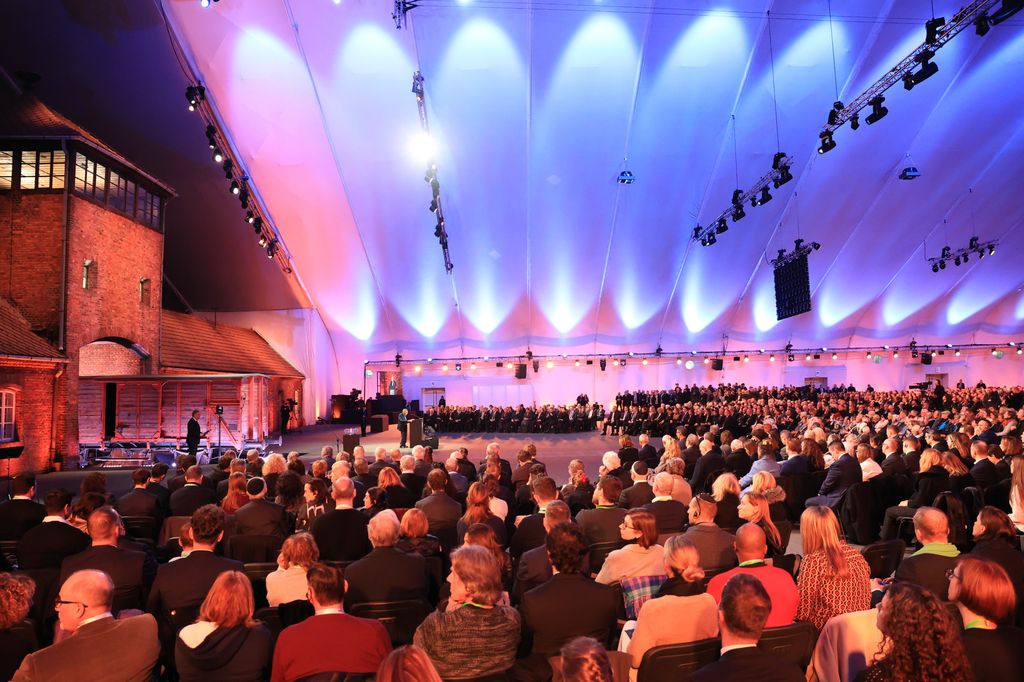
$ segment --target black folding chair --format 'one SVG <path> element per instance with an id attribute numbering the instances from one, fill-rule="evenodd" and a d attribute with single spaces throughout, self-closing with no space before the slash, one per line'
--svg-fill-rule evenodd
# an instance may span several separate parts
<path id="1" fill-rule="evenodd" d="M 888 541 L 879 541 L 862 549 L 861 553 L 870 568 L 872 578 L 881 579 L 893 575 L 902 561 L 906 550 L 906 543 L 902 540 L 897 539 Z"/>
<path id="2" fill-rule="evenodd" d="M 425 600 L 401 600 L 397 601 L 369 602 L 353 604 L 349 611 L 354 616 L 379 620 L 387 630 L 393 645 L 397 647 L 411 642 L 416 629 L 430 613 L 431 607 Z"/>
<path id="3" fill-rule="evenodd" d="M 719 656 L 721 641 L 717 637 L 684 644 L 676 644 L 657 646 L 648 650 L 644 655 L 637 673 L 637 682 L 668 682 L 687 678 L 689 674 L 717 660 Z"/>

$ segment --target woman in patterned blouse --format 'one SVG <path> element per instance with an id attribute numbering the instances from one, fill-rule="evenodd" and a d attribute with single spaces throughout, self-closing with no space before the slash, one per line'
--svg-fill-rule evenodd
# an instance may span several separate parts
<path id="1" fill-rule="evenodd" d="M 800 598 L 796 619 L 811 622 L 819 629 L 832 617 L 841 614 L 870 608 L 870 570 L 863 556 L 855 549 L 840 539 L 840 528 L 837 518 L 830 508 L 823 506 L 810 506 L 802 513 L 800 525 L 804 551 L 804 556 L 797 583 Z"/>

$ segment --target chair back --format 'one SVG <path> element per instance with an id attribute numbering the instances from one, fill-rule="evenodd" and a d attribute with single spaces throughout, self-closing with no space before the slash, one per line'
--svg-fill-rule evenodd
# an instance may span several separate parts
<path id="1" fill-rule="evenodd" d="M 720 652 L 721 642 L 717 637 L 683 644 L 662 645 L 654 647 L 645 652 L 637 673 L 637 682 L 666 682 L 688 678 L 689 674 L 717 660 Z"/>
<path id="2" fill-rule="evenodd" d="M 791 625 L 765 629 L 758 643 L 758 647 L 764 651 L 784 660 L 790 661 L 798 666 L 802 671 L 807 669 L 814 651 L 818 633 L 812 622 L 798 622 Z"/>
<path id="3" fill-rule="evenodd" d="M 243 573 L 249 578 L 253 591 L 255 606 L 257 609 L 268 605 L 266 580 L 268 575 L 276 570 L 278 566 L 276 562 L 255 562 L 251 563 L 246 563 L 243 567 Z"/>
<path id="4" fill-rule="evenodd" d="M 302 599 L 280 604 L 277 609 L 282 628 L 290 626 L 301 622 L 314 615 L 315 611 L 310 601 Z"/>
<path id="5" fill-rule="evenodd" d="M 17 567 L 18 564 L 17 557 L 18 540 L 0 540 L 0 563 L 5 560 L 12 567 Z"/>
<path id="6" fill-rule="evenodd" d="M 39 640 L 37 634 L 37 626 L 32 620 L 26 619 L 13 625 L 9 630 L 10 633 L 29 645 L 31 653 L 39 650 Z"/>
<path id="7" fill-rule="evenodd" d="M 872 578 L 881 579 L 893 575 L 902 561 L 906 550 L 906 543 L 902 540 L 897 539 L 877 542 L 862 549 L 861 553 L 869 566 Z"/>
<path id="8" fill-rule="evenodd" d="M 121 518 L 127 535 L 133 539 L 152 543 L 156 542 L 159 529 L 156 518 L 149 516 L 122 516 Z"/>
<path id="9" fill-rule="evenodd" d="M 201 604 L 194 604 L 196 605 L 185 606 L 175 610 L 170 611 L 168 615 L 169 622 L 175 634 L 186 626 L 191 624 L 198 619 L 201 606 Z"/>
<path id="10" fill-rule="evenodd" d="M 283 541 L 281 537 L 273 535 L 236 535 L 229 538 L 226 543 L 225 552 L 225 557 L 246 563 L 254 563 L 275 562 L 280 551 Z"/>
<path id="11" fill-rule="evenodd" d="M 351 615 L 364 618 L 370 618 L 380 621 L 387 630 L 394 647 L 410 643 L 416 629 L 430 613 L 431 609 L 430 605 L 422 600 L 397 600 L 399 601 L 367 602 L 355 604 L 348 610 Z"/>
<path id="12" fill-rule="evenodd" d="M 166 545 L 169 539 L 173 537 L 179 537 L 181 528 L 184 524 L 190 522 L 191 516 L 170 516 L 165 519 L 161 527 L 159 538 L 159 545 Z"/>
<path id="13" fill-rule="evenodd" d="M 972 526 L 976 520 L 980 511 L 985 505 L 985 498 L 981 489 L 976 486 L 969 486 L 964 488 L 961 494 L 961 500 L 964 504 L 968 527 Z"/>
<path id="14" fill-rule="evenodd" d="M 620 540 L 618 541 L 595 543 L 589 546 L 590 573 L 599 573 L 609 553 L 624 546 L 624 542 Z"/>

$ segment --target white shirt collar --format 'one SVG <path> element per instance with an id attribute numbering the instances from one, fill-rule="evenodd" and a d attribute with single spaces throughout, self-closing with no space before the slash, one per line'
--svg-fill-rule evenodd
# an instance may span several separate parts
<path id="1" fill-rule="evenodd" d="M 108 611 L 98 615 L 85 619 L 79 623 L 79 627 L 83 626 L 90 623 L 106 618 L 113 618 L 112 613 Z"/>
<path id="2" fill-rule="evenodd" d="M 11 499 L 14 500 L 26 500 L 31 501 L 31 498 L 25 495 L 13 495 Z"/>
<path id="3" fill-rule="evenodd" d="M 43 518 L 42 522 L 54 522 L 67 523 L 66 519 L 61 515 L 48 515 Z"/>
<path id="4" fill-rule="evenodd" d="M 333 607 L 324 607 L 315 611 L 315 615 L 342 614 L 344 613 L 343 609 L 340 605 Z"/>
<path id="5" fill-rule="evenodd" d="M 652 501 L 668 501 L 673 499 L 671 495 L 666 495 L 662 496 L 655 496 Z"/>
<path id="6" fill-rule="evenodd" d="M 735 650 L 746 648 L 756 648 L 758 644 L 754 643 L 748 643 L 746 644 L 736 644 L 724 647 L 720 651 L 720 655 L 724 655 L 726 653 L 730 651 Z"/>

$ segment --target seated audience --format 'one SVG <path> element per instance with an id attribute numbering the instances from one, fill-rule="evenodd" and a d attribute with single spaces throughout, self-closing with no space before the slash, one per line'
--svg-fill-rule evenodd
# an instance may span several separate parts
<path id="1" fill-rule="evenodd" d="M 894 580 L 910 582 L 930 590 L 935 594 L 944 597 L 948 592 L 948 581 L 947 572 L 955 565 L 959 550 L 948 542 L 949 527 L 946 515 L 941 511 L 932 507 L 920 507 L 913 517 L 915 534 L 922 547 L 902 561 L 894 576 Z"/>
<path id="2" fill-rule="evenodd" d="M 70 525 L 66 520 L 70 513 L 71 492 L 59 488 L 48 491 L 44 497 L 44 504 L 46 512 L 43 522 L 25 532 L 17 546 L 18 567 L 22 570 L 50 568 L 59 568 L 64 558 L 83 551 L 92 543 L 89 535 Z"/>
<path id="3" fill-rule="evenodd" d="M 367 555 L 348 566 L 345 571 L 346 587 L 345 604 L 347 609 L 359 603 L 421 599 L 426 601 L 428 596 L 428 580 L 424 558 L 418 554 L 407 554 L 395 548 L 400 532 L 400 523 L 392 510 L 387 510 L 369 520 L 368 534 L 373 550 Z"/>
<path id="4" fill-rule="evenodd" d="M 785 554 L 786 547 L 783 546 L 783 539 L 777 527 L 772 520 L 768 501 L 764 495 L 759 493 L 747 493 L 742 498 L 738 510 L 738 514 L 743 521 L 759 525 L 765 533 L 768 544 L 770 557 L 779 557 Z"/>
<path id="5" fill-rule="evenodd" d="M 640 507 L 651 502 L 654 496 L 653 488 L 648 481 L 648 474 L 649 470 L 647 462 L 640 459 L 631 466 L 630 473 L 632 485 L 622 490 L 618 500 L 618 505 L 625 509 Z"/>
<path id="6" fill-rule="evenodd" d="M 0 540 L 19 540 L 31 528 L 41 523 L 46 514 L 44 506 L 34 501 L 35 493 L 35 476 L 22 474 L 12 478 L 10 482 L 12 497 L 0 503 Z"/>
<path id="7" fill-rule="evenodd" d="M 969 554 L 993 561 L 1001 566 L 1009 577 L 1014 587 L 1017 598 L 1015 621 L 1018 626 L 1024 624 L 1024 562 L 1015 528 L 1005 512 L 992 506 L 985 506 L 980 511 L 972 532 L 975 546 Z"/>
<path id="8" fill-rule="evenodd" d="M 949 474 L 941 465 L 941 455 L 935 449 L 927 449 L 921 454 L 918 465 L 920 469 L 915 485 L 913 496 L 896 506 L 887 508 L 881 532 L 881 540 L 889 540 L 896 539 L 898 528 L 898 522 L 900 518 L 913 517 L 920 507 L 932 505 L 936 497 L 949 488 Z"/>
<path id="9" fill-rule="evenodd" d="M 19 573 L 0 573 L 0 680 L 10 680 L 26 656 L 34 650 L 35 635 L 17 632 L 13 629 L 23 622 L 28 615 L 36 585 L 30 577 Z"/>
<path id="10" fill-rule="evenodd" d="M 764 531 L 757 524 L 746 523 L 737 530 L 734 546 L 739 565 L 714 577 L 709 581 L 707 591 L 719 603 L 725 585 L 732 576 L 741 573 L 753 575 L 761 582 L 771 599 L 771 610 L 765 627 L 777 627 L 792 624 L 795 620 L 800 599 L 798 589 L 789 571 L 766 564 L 767 544 Z"/>
<path id="11" fill-rule="evenodd" d="M 718 624 L 721 636 L 721 654 L 718 660 L 703 667 L 691 675 L 692 682 L 739 682 L 749 680 L 757 680 L 761 682 L 801 682 L 805 679 L 803 670 L 775 654 L 760 650 L 757 645 L 762 634 L 771 609 L 770 597 L 758 579 L 753 575 L 741 573 L 731 577 L 723 588 L 718 614 Z"/>
<path id="12" fill-rule="evenodd" d="M 276 494 L 273 501 L 284 508 L 287 515 L 289 527 L 293 526 L 300 512 L 305 506 L 303 476 L 290 470 L 280 475 L 275 486 Z M 301 462 L 296 462 L 301 468 Z"/>
<path id="13" fill-rule="evenodd" d="M 804 554 L 797 582 L 800 598 L 796 619 L 812 622 L 819 631 L 827 620 L 836 615 L 870 608 L 871 602 L 870 569 L 860 552 L 841 539 L 842 532 L 835 514 L 829 507 L 806 507 L 801 516 L 800 525 Z"/>
<path id="14" fill-rule="evenodd" d="M 658 529 L 653 514 L 641 508 L 628 510 L 620 526 L 620 536 L 626 544 L 620 549 L 615 550 L 608 554 L 595 580 L 604 584 L 619 582 L 632 577 L 655 575 L 664 575 L 663 547 L 658 544 Z"/>
<path id="15" fill-rule="evenodd" d="M 716 513 L 714 521 L 719 527 L 732 533 L 743 523 L 738 514 L 739 499 L 741 490 L 736 475 L 727 472 L 719 475 L 712 484 L 712 495 L 716 503 Z"/>
<path id="16" fill-rule="evenodd" d="M 427 518 L 429 533 L 437 538 L 442 544 L 446 551 L 451 550 L 457 543 L 456 527 L 462 515 L 462 508 L 459 502 L 446 493 L 447 476 L 445 472 L 438 469 L 431 469 L 427 476 L 426 491 L 426 496 L 415 504 L 416 508 L 424 512 Z"/>
<path id="17" fill-rule="evenodd" d="M 664 568 L 669 578 L 660 588 L 655 598 L 646 601 L 640 609 L 635 627 L 626 649 L 631 658 L 631 668 L 639 668 L 645 653 L 655 646 L 685 643 L 718 636 L 717 609 L 715 599 L 706 593 L 704 586 L 704 571 L 700 566 L 700 558 L 697 547 L 684 536 L 674 536 L 667 541 L 663 554 Z"/>
<path id="18" fill-rule="evenodd" d="M 385 494 L 385 506 L 390 509 L 405 509 L 413 507 L 418 499 L 403 483 L 398 473 L 388 465 L 379 469 L 377 484 L 377 488 Z"/>
<path id="19" fill-rule="evenodd" d="M 274 651 L 271 682 L 293 682 L 322 673 L 342 672 L 356 674 L 375 673 L 392 648 L 388 632 L 379 621 L 355 617 L 344 613 L 342 606 L 345 596 L 345 581 L 340 570 L 318 562 L 308 570 L 309 599 L 315 609 L 315 615 L 284 629 L 278 637 Z M 344 646 L 346 642 L 359 642 L 358 646 Z"/>
<path id="20" fill-rule="evenodd" d="M 237 473 L 242 474 L 242 481 L 246 480 L 246 461 L 243 459 L 237 459 L 232 460 L 227 471 L 227 475 L 216 484 L 216 493 L 219 500 L 223 503 L 229 492 L 231 475 Z M 241 495 L 235 508 L 242 505 L 248 500 L 245 494 L 244 483 L 241 487 Z M 153 488 L 151 483 L 149 488 L 152 493 Z M 156 469 L 158 465 L 154 465 L 154 473 Z M 232 511 L 226 513 L 234 513 Z"/>
<path id="21" fill-rule="evenodd" d="M 560 489 L 560 498 L 568 504 L 573 513 L 593 507 L 592 499 L 594 492 L 594 486 L 589 480 L 582 460 L 572 459 L 568 465 L 569 482 Z"/>
<path id="22" fill-rule="evenodd" d="M 523 594 L 550 579 L 552 575 L 552 570 L 546 547 L 543 545 L 527 551 L 521 556 L 517 566 L 513 593 L 514 603 L 519 603 Z M 558 524 L 572 522 L 572 517 L 568 505 L 559 499 L 548 504 L 543 519 L 545 534 Z"/>
<path id="23" fill-rule="evenodd" d="M 227 492 L 220 504 L 225 513 L 229 514 L 233 514 L 238 511 L 241 507 L 248 503 L 249 499 L 247 492 L 247 481 L 244 473 L 240 471 L 230 473 L 227 482 Z"/>
<path id="24" fill-rule="evenodd" d="M 319 478 L 312 478 L 304 484 L 303 503 L 298 512 L 296 523 L 296 532 L 307 532 L 311 531 L 313 523 L 318 517 L 330 509 L 330 503 L 334 501 L 329 497 L 328 483 L 324 480 Z"/>
<path id="25" fill-rule="evenodd" d="M 620 525 L 625 517 L 627 510 L 615 505 L 617 500 L 621 500 L 622 488 L 621 481 L 615 477 L 602 476 L 598 481 L 594 494 L 593 501 L 595 505 L 594 509 L 581 510 L 576 516 L 576 522 L 584 535 L 589 546 L 600 543 L 621 542 Z"/>
<path id="26" fill-rule="evenodd" d="M 91 513 L 102 506 L 106 505 L 106 496 L 94 492 L 90 492 L 82 495 L 72 503 L 71 512 L 67 519 L 69 524 L 84 533 L 88 533 L 88 518 Z"/>
<path id="27" fill-rule="evenodd" d="M 198 620 L 179 631 L 175 646 L 175 663 L 180 682 L 206 682 L 211 679 L 220 682 L 244 682 L 269 678 L 273 641 L 270 631 L 260 622 L 253 620 L 254 598 L 250 581 L 242 572 L 226 571 L 218 575 L 200 608 Z"/>
<path id="28" fill-rule="evenodd" d="M 602 463 L 599 469 L 599 475 L 604 476 L 612 476 L 620 479 L 624 488 L 631 483 L 627 468 L 624 468 L 619 453 L 612 451 L 607 451 L 602 456 Z M 630 466 L 633 461 L 636 461 L 635 453 L 637 452 L 630 442 L 622 448 L 634 453 L 626 467 Z M 623 444 L 623 438 L 620 438 L 620 444 Z M 628 441 L 628 435 L 625 439 Z"/>
<path id="29" fill-rule="evenodd" d="M 312 524 L 312 533 L 317 542 L 322 560 L 339 561 L 349 561 L 358 559 L 366 555 L 371 549 L 367 533 L 368 518 L 353 507 L 355 488 L 352 479 L 341 478 L 332 484 L 332 492 L 335 508 L 318 516 Z"/>
<path id="30" fill-rule="evenodd" d="M 266 576 L 267 603 L 273 607 L 285 603 L 306 599 L 308 587 L 306 576 L 310 567 L 319 561 L 319 550 L 312 535 L 308 533 L 298 533 L 287 538 L 284 542 L 277 560 L 278 569 Z"/>
<path id="31" fill-rule="evenodd" d="M 966 655 L 959 625 L 944 604 L 941 597 L 929 590 L 908 582 L 896 582 L 886 593 L 877 610 L 877 622 L 884 639 L 872 664 L 856 676 L 855 682 L 888 682 L 892 681 L 937 682 L 949 682 L 953 680 L 972 680 L 970 663 Z"/>
<path id="32" fill-rule="evenodd" d="M 147 489 L 150 479 L 149 469 L 139 468 L 132 472 L 133 488 L 114 503 L 116 510 L 123 516 L 136 516 L 153 518 L 158 524 L 162 521 L 164 515 L 158 497 Z"/>
<path id="33" fill-rule="evenodd" d="M 427 653 L 439 674 L 446 680 L 476 678 L 499 673 L 512 668 L 520 638 L 520 616 L 516 610 L 500 603 L 503 591 L 499 565 L 490 551 L 480 546 L 465 545 L 451 554 L 452 568 L 449 574 L 450 595 L 446 611 L 435 611 L 417 628 L 413 642 Z"/>
<path id="34" fill-rule="evenodd" d="M 512 571 L 512 561 L 508 554 L 500 544 L 496 535 L 491 527 L 485 524 L 474 524 L 467 529 L 464 539 L 464 544 L 484 547 L 491 553 L 501 570 L 502 583 L 506 591 L 510 590 L 513 584 Z"/>
<path id="35" fill-rule="evenodd" d="M 732 534 L 722 529 L 714 521 L 717 515 L 717 504 L 712 496 L 705 492 L 693 497 L 688 507 L 689 526 L 683 534 L 698 550 L 701 567 L 706 570 L 729 568 L 736 564 L 736 556 L 733 547 L 735 539 Z"/>
<path id="36" fill-rule="evenodd" d="M 265 459 L 261 471 L 256 477 L 260 477 L 264 479 L 266 486 L 265 495 L 272 500 L 277 496 L 277 484 L 279 477 L 287 471 L 287 460 L 279 453 L 270 453 Z"/>
<path id="37" fill-rule="evenodd" d="M 561 679 L 565 682 L 613 682 L 613 674 L 607 651 L 598 641 L 591 637 L 577 637 L 566 643 L 561 649 Z"/>
<path id="38" fill-rule="evenodd" d="M 564 644 L 575 637 L 583 635 L 593 637 L 603 643 L 607 643 L 616 624 L 616 615 L 620 607 L 619 599 L 611 588 L 591 580 L 587 575 L 589 553 L 583 534 L 574 524 L 564 523 L 553 528 L 547 535 L 545 542 L 552 566 L 553 578 L 523 595 L 520 609 L 523 625 L 520 655 L 526 658 L 519 665 L 525 670 L 550 674 L 547 657 L 557 655 Z"/>
<path id="39" fill-rule="evenodd" d="M 439 539 L 428 533 L 429 525 L 425 513 L 416 507 L 406 510 L 401 520 L 400 540 L 396 543 L 396 548 L 407 553 L 416 553 L 426 557 L 439 556 L 443 550 Z"/>
<path id="40" fill-rule="evenodd" d="M 523 518 L 518 524 L 511 538 L 509 545 L 509 552 L 515 561 L 526 551 L 543 545 L 546 534 L 543 523 L 544 511 L 549 504 L 558 499 L 558 490 L 553 479 L 544 475 L 531 478 L 529 485 L 532 497 L 537 506 L 538 511 Z"/>
<path id="41" fill-rule="evenodd" d="M 290 522 L 283 506 L 266 499 L 268 492 L 267 482 L 262 477 L 255 477 L 248 480 L 246 484 L 246 491 L 248 498 L 248 502 L 236 511 L 234 517 L 234 534 L 239 535 L 251 535 L 272 536 L 283 538 L 291 531 Z M 283 457 L 276 455 L 283 461 Z"/>
<path id="42" fill-rule="evenodd" d="M 419 647 L 415 645 L 405 645 L 393 650 L 383 661 L 375 677 L 376 682 L 443 682 L 427 654 Z"/>
<path id="43" fill-rule="evenodd" d="M 488 493 L 489 497 L 489 508 L 493 514 L 504 522 L 508 520 L 510 506 L 510 502 L 514 503 L 514 497 L 510 490 L 506 488 L 502 488 L 496 475 L 498 468 L 492 467 L 491 471 L 480 476 L 479 482 L 484 486 Z M 505 498 L 501 497 L 503 494 Z"/>
<path id="44" fill-rule="evenodd" d="M 954 453 L 949 451 L 940 453 L 940 466 L 947 471 L 949 479 L 949 490 L 959 497 L 965 488 L 976 484 L 967 467 L 961 459 Z"/>
<path id="45" fill-rule="evenodd" d="M 456 525 L 456 543 L 461 546 L 467 529 L 474 524 L 481 523 L 491 527 L 499 541 L 504 546 L 506 542 L 506 526 L 504 522 L 491 512 L 489 505 L 490 494 L 482 483 L 477 482 L 470 486 L 466 499 L 466 510 Z"/>
<path id="46" fill-rule="evenodd" d="M 754 477 L 758 472 L 766 472 L 775 477 L 779 475 L 781 468 L 776 456 L 775 450 L 769 441 L 762 441 L 758 446 L 758 459 L 753 462 L 752 466 L 745 476 L 738 481 L 742 492 L 748 492 L 753 483 Z"/>
<path id="47" fill-rule="evenodd" d="M 208 504 L 216 504 L 217 499 L 215 490 L 203 484 L 203 476 L 201 468 L 196 465 L 192 465 L 186 470 L 182 487 L 172 492 L 169 501 L 171 516 L 190 516 L 199 508 Z"/>
<path id="48" fill-rule="evenodd" d="M 681 457 L 674 457 L 666 460 L 657 473 L 665 472 L 670 474 L 673 477 L 672 498 L 684 505 L 688 505 L 692 496 L 692 490 L 684 475 L 686 465 L 684 461 Z"/>
<path id="49" fill-rule="evenodd" d="M 841 441 L 835 440 L 829 446 L 829 452 L 834 460 L 827 470 L 826 476 L 817 495 L 806 500 L 806 506 L 827 506 L 831 508 L 836 508 L 842 500 L 847 489 L 854 484 L 862 481 L 862 473 L 861 468 L 856 459 L 847 453 Z"/>
<path id="50" fill-rule="evenodd" d="M 654 499 L 643 508 L 655 516 L 659 535 L 679 532 L 683 530 L 687 520 L 687 506 L 672 497 L 672 489 L 674 482 L 672 475 L 667 472 L 660 472 L 654 478 L 653 485 Z"/>
<path id="51" fill-rule="evenodd" d="M 1012 625 L 1017 607 L 1014 587 L 1005 571 L 995 562 L 975 556 L 962 556 L 951 573 L 948 598 L 957 605 L 964 626 L 963 643 L 976 681 L 1019 679 L 1024 671 L 1024 631 Z"/>
<path id="52" fill-rule="evenodd" d="M 51 681 L 84 679 L 135 682 L 149 682 L 159 654 L 157 625 L 152 616 L 147 614 L 123 619 L 114 619 L 111 610 L 114 586 L 109 577 L 101 571 L 85 570 L 70 575 L 60 588 L 56 603 L 57 613 L 60 629 L 72 635 L 50 646 L 26 656 L 11 680 L 15 682 Z"/>

